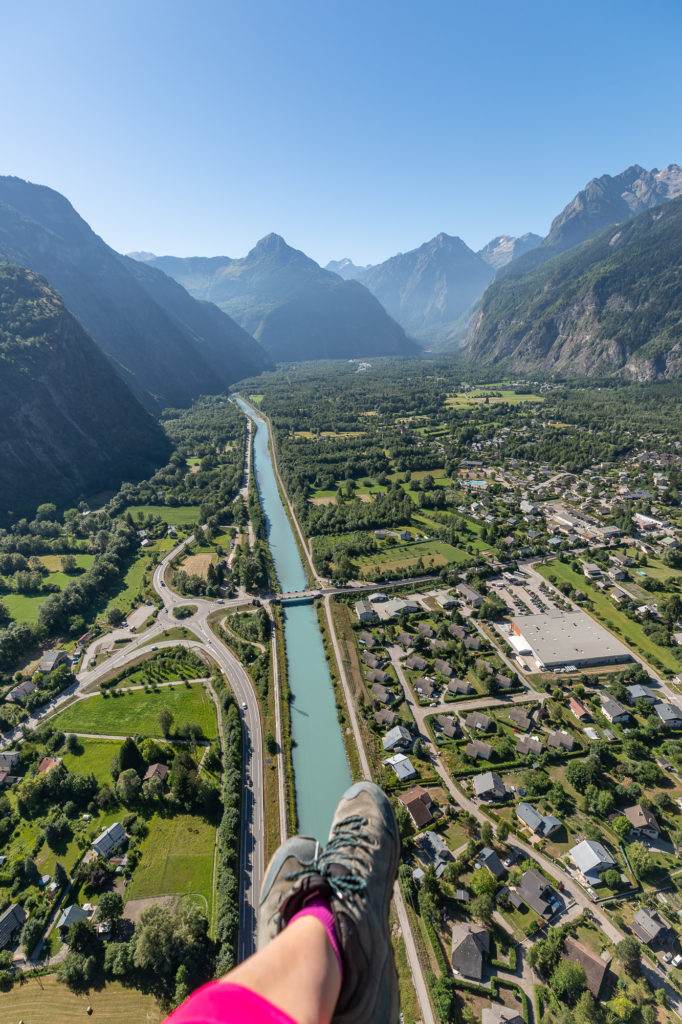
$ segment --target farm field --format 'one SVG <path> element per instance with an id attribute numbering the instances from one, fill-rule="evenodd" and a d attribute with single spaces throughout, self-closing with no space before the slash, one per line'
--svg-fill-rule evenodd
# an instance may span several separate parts
<path id="1" fill-rule="evenodd" d="M 87 1007 L 92 1007 L 92 1019 L 100 1024 L 119 1024 L 123 1019 L 129 1024 L 159 1024 L 166 1016 L 152 996 L 116 982 L 111 982 L 99 989 L 91 989 L 86 993 L 77 995 L 58 982 L 54 974 L 27 980 L 23 984 L 14 986 L 10 992 L 0 993 L 0 1016 L 6 1022 L 23 1020 L 29 1024 L 72 1024 L 77 1020 L 88 1020 Z"/>
<path id="2" fill-rule="evenodd" d="M 671 649 L 660 646 L 648 638 L 640 624 L 630 619 L 614 605 L 608 597 L 589 584 L 582 575 L 575 572 L 567 565 L 557 560 L 536 566 L 537 571 L 547 579 L 553 574 L 558 580 L 568 582 L 575 590 L 580 590 L 588 596 L 592 604 L 591 612 L 595 618 L 617 635 L 627 644 L 631 646 L 645 659 L 655 658 L 668 671 L 672 673 L 679 672 L 680 660 Z"/>
<path id="3" fill-rule="evenodd" d="M 466 553 L 444 542 L 438 541 L 426 541 L 406 545 L 370 555 L 358 557 L 356 561 L 363 575 L 370 576 L 376 571 L 401 570 L 414 566 L 421 557 L 425 569 L 442 566 L 450 562 L 462 561 L 469 557 Z"/>
<path id="4" fill-rule="evenodd" d="M 62 711 L 54 720 L 60 729 L 69 732 L 124 736 L 139 734 L 159 736 L 158 714 L 163 707 L 167 707 L 173 715 L 176 724 L 189 723 L 200 725 L 206 737 L 210 739 L 216 736 L 217 726 L 214 706 L 210 697 L 200 683 L 162 687 L 156 692 L 147 692 L 143 690 L 122 693 L 118 696 L 97 695 L 74 704 Z"/>
<path id="5" fill-rule="evenodd" d="M 183 559 L 179 566 L 180 569 L 190 575 L 197 575 L 204 579 L 207 578 L 209 566 L 216 563 L 217 555 L 208 553 L 191 554 Z"/>
<path id="6" fill-rule="evenodd" d="M 19 622 L 37 623 L 38 619 L 38 614 L 40 606 L 47 598 L 48 594 L 30 595 L 32 596 L 15 593 L 9 593 L 2 596 L 2 600 L 12 618 Z"/>
<path id="7" fill-rule="evenodd" d="M 113 607 L 117 607 L 127 614 L 136 602 L 137 596 L 140 591 L 145 570 L 150 564 L 150 556 L 144 552 L 135 560 L 115 587 L 102 613 L 104 616 Z"/>
<path id="8" fill-rule="evenodd" d="M 516 405 L 531 402 L 541 402 L 545 399 L 540 395 L 532 394 L 520 394 L 514 389 L 493 386 L 450 395 L 446 399 L 446 406 L 458 408 L 483 404 L 487 401 L 490 404 L 507 403 L 511 405 Z"/>
<path id="9" fill-rule="evenodd" d="M 141 845 L 141 860 L 126 891 L 126 900 L 147 898 L 169 894 L 199 894 L 202 898 L 203 908 L 211 920 L 211 911 L 215 826 L 200 817 L 185 814 L 166 819 L 156 814 L 149 821 L 149 833 Z"/>
<path id="10" fill-rule="evenodd" d="M 179 525 L 195 523 L 199 519 L 200 511 L 199 506 L 189 505 L 173 507 L 158 505 L 138 505 L 129 507 L 126 511 L 131 513 L 133 519 L 137 519 L 139 512 L 144 516 L 155 515 L 168 525 Z"/>
<path id="11" fill-rule="evenodd" d="M 64 764 L 69 771 L 84 774 L 93 773 L 100 784 L 111 784 L 111 778 L 110 766 L 113 758 L 118 752 L 122 743 L 118 740 L 80 739 L 80 753 L 69 753 L 65 751 L 62 755 Z"/>

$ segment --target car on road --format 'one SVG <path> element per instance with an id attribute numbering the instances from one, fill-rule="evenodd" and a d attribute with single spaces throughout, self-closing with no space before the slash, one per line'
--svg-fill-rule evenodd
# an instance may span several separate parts
<path id="1" fill-rule="evenodd" d="M 247 710 L 248 708 L 247 702 L 243 701 L 241 706 L 243 710 Z"/>
<path id="2" fill-rule="evenodd" d="M 160 585 L 163 587 L 167 586 L 166 585 L 164 581 L 161 581 Z"/>
<path id="3" fill-rule="evenodd" d="M 668 964 L 672 961 L 673 955 L 671 951 L 667 951 L 664 955 L 663 958 L 663 962 L 667 964 Z"/>

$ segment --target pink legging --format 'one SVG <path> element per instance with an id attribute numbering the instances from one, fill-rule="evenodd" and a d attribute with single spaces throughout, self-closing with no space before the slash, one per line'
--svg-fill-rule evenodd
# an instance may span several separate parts
<path id="1" fill-rule="evenodd" d="M 297 1024 L 291 1017 L 267 1001 L 264 997 L 238 985 L 223 981 L 213 981 L 200 988 L 166 1018 L 163 1024 Z"/>

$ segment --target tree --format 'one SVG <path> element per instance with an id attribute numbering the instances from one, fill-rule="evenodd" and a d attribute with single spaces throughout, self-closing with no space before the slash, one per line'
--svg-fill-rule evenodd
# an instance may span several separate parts
<path id="1" fill-rule="evenodd" d="M 88 955 L 94 954 L 97 949 L 97 935 L 94 926 L 91 921 L 83 920 L 78 920 L 69 928 L 66 941 L 69 947 L 72 951 Z"/>
<path id="2" fill-rule="evenodd" d="M 132 803 L 138 798 L 141 787 L 141 779 L 137 772 L 132 768 L 121 772 L 116 783 L 116 792 L 122 802 L 126 804 Z"/>
<path id="3" fill-rule="evenodd" d="M 564 1000 L 570 1004 L 574 1002 L 585 985 L 586 981 L 586 974 L 583 966 L 565 959 L 560 961 L 553 973 L 550 982 L 550 986 L 560 1000 Z"/>
<path id="4" fill-rule="evenodd" d="M 470 882 L 470 887 L 475 896 L 480 896 L 485 894 L 491 897 L 495 894 L 497 887 L 497 883 L 490 871 L 486 868 L 480 868 L 473 873 Z"/>
<path id="5" fill-rule="evenodd" d="M 97 918 L 99 922 L 106 921 L 114 922 L 119 920 L 123 913 L 123 900 L 121 894 L 113 892 L 104 892 L 100 897 L 97 909 Z"/>
<path id="6" fill-rule="evenodd" d="M 164 790 L 160 779 L 156 777 L 152 777 L 142 783 L 142 794 L 145 800 L 152 802 L 162 799 Z"/>
<path id="7" fill-rule="evenodd" d="M 139 749 L 135 741 L 132 737 L 127 737 L 124 741 L 120 748 L 118 756 L 119 770 L 121 772 L 131 768 L 139 773 L 143 773 L 146 769 L 146 765 Z"/>
<path id="8" fill-rule="evenodd" d="M 471 900 L 469 904 L 469 910 L 472 916 L 481 922 L 488 923 L 492 920 L 493 903 L 491 895 L 483 894 Z"/>
<path id="9" fill-rule="evenodd" d="M 630 845 L 628 849 L 628 857 L 632 867 L 637 876 L 641 877 L 646 875 L 651 871 L 653 864 L 653 859 L 650 851 L 646 848 L 642 842 L 635 842 Z"/>
<path id="10" fill-rule="evenodd" d="M 509 836 L 510 830 L 509 824 L 505 819 L 501 819 L 498 824 L 496 829 L 497 835 L 497 839 L 501 842 L 506 842 Z"/>
<path id="11" fill-rule="evenodd" d="M 583 991 L 576 1002 L 575 1006 L 573 1019 L 581 1024 L 600 1024 L 601 1018 L 601 1014 L 600 1007 L 590 991 Z"/>
<path id="12" fill-rule="evenodd" d="M 57 977 L 73 991 L 78 992 L 86 991 L 95 979 L 97 975 L 97 961 L 94 955 L 86 956 L 76 952 L 69 952 L 57 969 Z"/>
<path id="13" fill-rule="evenodd" d="M 640 975 L 641 971 L 641 952 L 640 947 L 636 939 L 632 936 L 628 936 L 617 943 L 615 949 L 616 955 L 621 962 L 626 972 L 632 977 L 636 977 Z"/>
<path id="14" fill-rule="evenodd" d="M 622 840 L 629 834 L 630 828 L 630 823 L 626 817 L 621 816 L 612 820 L 612 826 Z"/>
<path id="15" fill-rule="evenodd" d="M 605 871 L 602 876 L 605 885 L 611 890 L 616 891 L 620 888 L 620 874 L 615 868 L 610 868 Z"/>
<path id="16" fill-rule="evenodd" d="M 21 931 L 20 941 L 27 958 L 31 955 L 41 936 L 43 931 L 43 924 L 35 917 L 29 917 L 24 924 Z"/>
<path id="17" fill-rule="evenodd" d="M 67 574 L 75 573 L 77 569 L 77 563 L 75 555 L 71 554 L 66 554 L 61 556 L 60 562 L 61 564 L 61 571 Z"/>
<path id="18" fill-rule="evenodd" d="M 60 889 L 64 887 L 68 880 L 67 874 L 62 864 L 58 860 L 55 864 L 53 879 L 55 883 Z"/>
<path id="19" fill-rule="evenodd" d="M 110 625 L 115 628 L 119 627 L 125 621 L 125 616 L 122 610 L 116 606 L 112 606 L 107 613 L 107 620 Z"/>
<path id="20" fill-rule="evenodd" d="M 403 841 L 412 836 L 414 832 L 414 828 L 412 820 L 408 810 L 399 800 L 395 806 L 396 815 L 400 837 Z"/>
<path id="21" fill-rule="evenodd" d="M 488 821 L 484 821 L 481 826 L 480 835 L 481 840 L 487 847 L 491 845 L 493 840 L 493 831 L 492 824 Z"/>
<path id="22" fill-rule="evenodd" d="M 277 754 L 277 743 L 275 738 L 272 732 L 268 732 L 265 737 L 265 745 L 267 751 L 271 756 Z"/>
<path id="23" fill-rule="evenodd" d="M 174 717 L 171 711 L 165 705 L 160 711 L 158 717 L 159 726 L 164 737 L 168 737 L 170 735 L 174 720 Z"/>

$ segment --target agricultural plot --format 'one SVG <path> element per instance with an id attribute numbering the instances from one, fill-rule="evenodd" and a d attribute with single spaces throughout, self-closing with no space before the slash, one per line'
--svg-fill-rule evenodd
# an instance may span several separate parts
<path id="1" fill-rule="evenodd" d="M 198 895 L 204 911 L 210 921 L 211 911 L 215 826 L 197 816 L 184 814 L 169 818 L 156 814 L 149 822 L 149 833 L 141 845 L 141 860 L 126 891 L 126 900 L 150 898 L 165 895 Z"/>
<path id="2" fill-rule="evenodd" d="M 100 1024 L 120 1024 L 121 1019 L 131 1024 L 159 1024 L 166 1014 L 158 1005 L 154 997 L 116 982 L 111 982 L 97 989 L 90 989 L 87 993 L 76 994 L 57 981 L 55 974 L 27 980 L 0 995 L 3 1019 L 8 1021 L 23 1020 L 32 1024 L 72 1024 L 76 1020 L 87 1019 L 87 1008 L 92 1008 L 92 1018 Z"/>
<path id="3" fill-rule="evenodd" d="M 168 525 L 175 526 L 196 523 L 200 515 L 200 508 L 196 505 L 186 505 L 173 507 L 158 505 L 139 505 L 129 507 L 126 511 L 130 513 L 135 521 L 140 513 L 145 517 L 151 515 L 157 516 Z"/>
<path id="4" fill-rule="evenodd" d="M 205 736 L 210 739 L 215 738 L 217 731 L 215 708 L 209 695 L 200 683 L 164 686 L 153 692 L 141 690 L 121 692 L 117 695 L 97 695 L 80 701 L 67 708 L 56 717 L 55 721 L 59 728 L 67 732 L 122 736 L 140 734 L 159 737 L 160 731 L 158 720 L 159 713 L 164 706 L 170 710 L 176 723 L 191 723 L 201 726 Z"/>
<path id="5" fill-rule="evenodd" d="M 377 573 L 400 571 L 412 568 L 421 561 L 425 570 L 437 568 L 452 562 L 464 561 L 469 556 L 459 549 L 440 541 L 425 541 L 397 547 L 371 555 L 358 557 L 356 560 L 362 574 L 365 578 L 370 578 Z"/>

